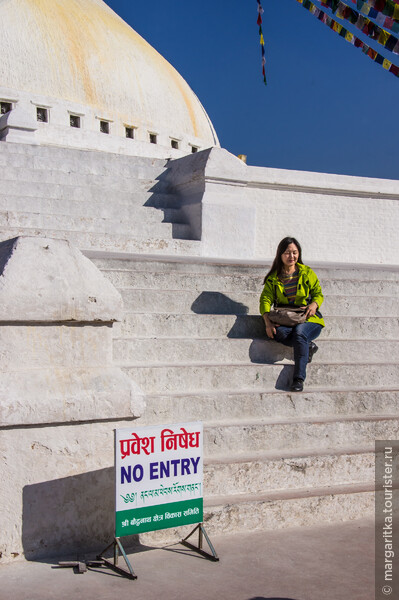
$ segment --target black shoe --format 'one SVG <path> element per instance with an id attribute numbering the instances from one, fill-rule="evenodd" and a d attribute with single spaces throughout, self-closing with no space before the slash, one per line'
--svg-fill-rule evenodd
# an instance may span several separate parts
<path id="1" fill-rule="evenodd" d="M 301 379 L 295 378 L 291 386 L 291 391 L 295 392 L 299 392 L 303 391 L 303 387 L 304 381 Z"/>
<path id="2" fill-rule="evenodd" d="M 318 351 L 318 347 L 312 340 L 309 345 L 309 354 L 308 363 L 311 363 L 312 361 L 313 355 Z"/>

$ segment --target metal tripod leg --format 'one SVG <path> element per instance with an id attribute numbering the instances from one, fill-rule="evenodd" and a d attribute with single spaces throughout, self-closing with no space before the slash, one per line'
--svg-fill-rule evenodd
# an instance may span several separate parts
<path id="1" fill-rule="evenodd" d="M 205 557 L 213 561 L 219 561 L 219 558 L 208 536 L 202 523 L 199 523 L 193 530 L 189 535 L 180 542 L 183 545 L 195 551 Z M 198 546 L 195 545 L 187 541 L 198 529 Z M 212 553 L 207 552 L 203 550 L 203 539 L 204 537 Z"/>
<path id="2" fill-rule="evenodd" d="M 121 543 L 119 538 L 115 538 L 112 543 L 107 546 L 97 557 L 98 560 L 101 561 L 110 568 L 120 574 L 133 580 L 137 579 L 137 576 L 134 572 L 130 562 L 127 556 Z M 119 551 L 123 557 L 128 568 L 128 571 L 123 568 L 118 566 Z M 113 546 L 114 556 L 114 562 L 104 557 L 104 554 Z"/>

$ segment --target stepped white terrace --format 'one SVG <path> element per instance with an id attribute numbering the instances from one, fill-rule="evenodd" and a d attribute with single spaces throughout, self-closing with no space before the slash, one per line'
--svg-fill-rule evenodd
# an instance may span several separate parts
<path id="1" fill-rule="evenodd" d="M 353 519 L 374 513 L 374 440 L 399 438 L 399 367 L 398 274 L 396 229 L 399 186 L 394 182 L 250 168 L 218 148 L 172 161 L 53 147 L 0 143 L 0 234 L 3 241 L 19 236 L 28 245 L 16 271 L 2 306 L 18 313 L 13 319 L 2 316 L 1 448 L 5 459 L 1 476 L 10 483 L 0 492 L 4 519 L 3 560 L 11 560 L 13 553 L 33 557 L 105 545 L 113 535 L 113 429 L 122 426 L 204 420 L 205 429 L 205 496 L 207 529 L 211 532 L 249 531 Z M 306 260 L 320 277 L 326 299 L 322 309 L 327 325 L 318 342 L 320 348 L 309 367 L 305 391 L 297 395 L 287 391 L 292 374 L 292 351 L 266 339 L 257 306 L 263 278 L 277 241 L 286 234 L 294 234 L 304 243 Z M 5 282 L 23 243 L 18 241 L 12 253 L 8 243 L 2 278 Z M 91 261 L 65 250 L 65 238 Z M 177 538 L 184 533 L 166 530 L 152 538 Z M 60 524 L 58 506 L 63 506 L 63 520 Z M 74 270 L 83 278 L 74 281 Z"/>

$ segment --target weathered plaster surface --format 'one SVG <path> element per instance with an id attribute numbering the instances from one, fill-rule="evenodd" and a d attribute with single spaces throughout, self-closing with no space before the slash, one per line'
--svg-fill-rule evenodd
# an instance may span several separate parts
<path id="1" fill-rule="evenodd" d="M 111 471 L 114 421 L 137 418 L 145 408 L 141 389 L 112 361 L 112 322 L 121 319 L 123 304 L 120 294 L 90 261 L 66 241 L 41 238 L 17 238 L 0 243 L 0 479 L 8 484 L 0 487 L 0 552 L 4 561 L 17 555 L 36 556 L 56 552 L 62 548 L 88 546 L 106 538 L 111 531 L 109 506 L 113 484 Z"/>
<path id="2" fill-rule="evenodd" d="M 91 262 L 67 241 L 42 238 L 24 238 L 20 237 L 0 243 L 0 321 L 74 321 L 93 322 L 100 321 L 109 322 L 122 319 L 123 303 L 119 293 Z"/>
<path id="3" fill-rule="evenodd" d="M 129 421 L 111 422 L 4 430 L 0 431 L 0 476 L 2 481 L 7 481 L 7 485 L 0 486 L 1 526 L 0 549 L 3 563 L 16 555 L 32 558 L 89 549 L 99 550 L 112 541 L 114 505 L 113 442 L 113 428 L 118 427 L 129 427 Z"/>

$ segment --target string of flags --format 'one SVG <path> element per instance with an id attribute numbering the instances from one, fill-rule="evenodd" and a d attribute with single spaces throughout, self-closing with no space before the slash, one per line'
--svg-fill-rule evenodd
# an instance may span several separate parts
<path id="1" fill-rule="evenodd" d="M 262 27 L 262 15 L 264 12 L 260 0 L 257 0 L 258 6 L 257 11 L 258 9 L 258 14 L 257 23 L 259 27 L 260 43 L 261 47 L 262 63 L 262 68 L 263 80 L 265 84 L 266 85 L 267 85 L 265 69 L 266 60 L 265 55 L 265 47 L 263 34 Z"/>
<path id="2" fill-rule="evenodd" d="M 348 20 L 369 37 L 394 53 L 399 55 L 399 39 L 389 33 L 346 5 L 340 0 L 320 0 L 321 4 L 330 8 L 339 18 Z M 344 39 L 356 47 L 361 49 L 365 55 L 388 71 L 399 77 L 399 67 L 394 64 L 354 35 L 342 25 L 333 19 L 309 0 L 296 0 L 305 8 Z M 379 0 L 374 0 L 376 4 Z"/>
<path id="3" fill-rule="evenodd" d="M 389 29 L 399 34 L 399 0 L 351 0 L 356 5 L 360 13 L 373 19 L 382 27 Z"/>
<path id="4" fill-rule="evenodd" d="M 351 0 L 356 6 L 357 11 L 341 0 L 317 0 L 321 5 L 329 9 L 337 18 L 348 22 L 372 40 L 394 54 L 399 56 L 399 38 L 394 35 L 389 31 L 399 34 L 399 0 Z M 325 24 L 348 42 L 360 49 L 374 62 L 381 65 L 384 69 L 399 77 L 399 67 L 379 53 L 319 8 L 310 0 L 295 0 Z M 262 16 L 264 12 L 260 0 L 257 0 L 257 10 L 258 14 L 257 21 L 259 28 L 262 62 L 262 69 L 263 81 L 267 86 L 265 67 L 266 63 L 265 52 L 265 45 L 262 27 Z"/>
<path id="5" fill-rule="evenodd" d="M 345 4 L 340 0 L 320 0 L 321 4 L 326 7 L 331 9 L 333 13 L 340 19 L 347 20 L 366 35 L 389 50 L 399 54 L 399 40 L 394 35 L 390 34 L 378 25 L 373 22 Z"/>

